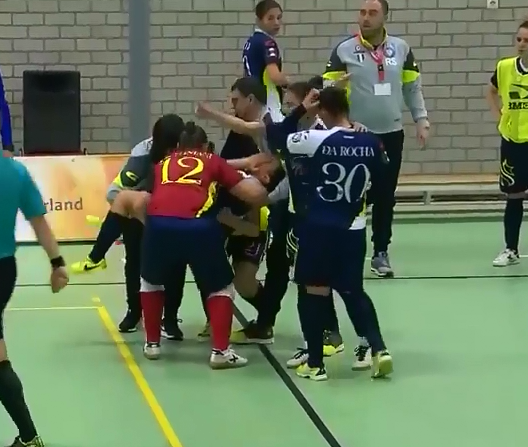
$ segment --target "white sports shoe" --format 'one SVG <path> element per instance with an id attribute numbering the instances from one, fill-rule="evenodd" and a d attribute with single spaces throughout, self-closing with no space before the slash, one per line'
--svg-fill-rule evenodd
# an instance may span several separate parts
<path id="1" fill-rule="evenodd" d="M 158 360 L 161 356 L 161 347 L 159 343 L 145 343 L 143 350 L 144 355 L 147 359 L 152 360 Z"/>
<path id="2" fill-rule="evenodd" d="M 239 356 L 233 349 L 229 348 L 223 351 L 213 349 L 211 353 L 209 364 L 212 369 L 227 369 L 238 368 L 246 366 L 248 361 L 245 357 Z"/>
<path id="3" fill-rule="evenodd" d="M 505 249 L 494 259 L 493 264 L 494 267 L 504 267 L 517 264 L 520 262 L 520 257 L 518 253 L 510 249 Z"/>

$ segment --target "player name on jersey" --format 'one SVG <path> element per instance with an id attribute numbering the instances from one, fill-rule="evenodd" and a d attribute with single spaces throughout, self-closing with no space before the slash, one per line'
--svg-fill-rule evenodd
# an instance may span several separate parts
<path id="1" fill-rule="evenodd" d="M 323 145 L 321 149 L 322 155 L 329 156 L 367 157 L 374 157 L 375 155 L 374 148 L 370 146 L 338 146 L 340 147 L 333 146 Z"/>

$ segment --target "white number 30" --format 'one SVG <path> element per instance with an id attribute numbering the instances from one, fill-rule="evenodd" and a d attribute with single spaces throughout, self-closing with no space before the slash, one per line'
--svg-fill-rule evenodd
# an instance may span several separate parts
<path id="1" fill-rule="evenodd" d="M 344 199 L 349 203 L 362 199 L 370 187 L 371 174 L 369 170 L 365 164 L 358 164 L 348 173 L 343 165 L 335 162 L 331 162 L 323 165 L 322 170 L 326 177 L 323 185 L 316 188 L 318 194 L 322 200 L 329 202 L 336 202 Z M 363 184 L 359 193 L 352 196 L 352 188 L 354 180 L 357 175 L 364 177 Z M 325 193 L 333 187 L 334 193 L 332 195 Z M 335 175 L 336 171 L 338 176 L 333 179 L 327 178 Z"/>

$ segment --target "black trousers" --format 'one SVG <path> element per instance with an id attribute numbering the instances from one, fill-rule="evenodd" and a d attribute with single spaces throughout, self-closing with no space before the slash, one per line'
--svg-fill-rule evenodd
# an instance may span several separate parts
<path id="1" fill-rule="evenodd" d="M 122 232 L 125 251 L 125 279 L 126 293 L 128 309 L 134 313 L 141 314 L 140 284 L 141 256 L 141 249 L 143 233 L 144 228 L 142 223 L 135 219 L 129 219 L 123 223 Z M 165 284 L 165 318 L 175 318 L 176 320 L 183 296 L 183 290 L 185 282 L 185 271 L 181 272 L 176 272 L 169 283 Z"/>
<path id="2" fill-rule="evenodd" d="M 276 318 L 281 308 L 281 302 L 288 288 L 289 280 L 290 262 L 287 253 L 287 237 L 290 227 L 289 220 L 290 214 L 288 211 L 288 200 L 282 200 L 270 207 L 269 225 L 273 238 L 271 243 L 266 252 L 266 266 L 267 270 L 264 285 L 264 292 L 262 302 L 262 307 L 257 318 L 257 323 L 262 327 L 270 327 L 275 325 Z"/>
<path id="3" fill-rule="evenodd" d="M 4 339 L 3 324 L 3 315 L 14 289 L 17 277 L 17 264 L 14 256 L 4 258 L 0 259 L 0 340 Z"/>
<path id="4" fill-rule="evenodd" d="M 402 129 L 401 131 L 378 135 L 382 142 L 386 151 L 389 161 L 385 174 L 382 180 L 383 184 L 379 189 L 377 194 L 371 198 L 372 202 L 372 241 L 374 248 L 374 253 L 387 251 L 392 238 L 392 227 L 395 203 L 395 193 L 398 181 L 402 160 L 404 140 L 404 133 Z"/>

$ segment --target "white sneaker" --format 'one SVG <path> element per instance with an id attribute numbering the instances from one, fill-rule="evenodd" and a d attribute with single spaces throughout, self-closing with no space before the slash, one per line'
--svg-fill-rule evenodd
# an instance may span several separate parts
<path id="1" fill-rule="evenodd" d="M 520 262 L 520 258 L 519 254 L 514 251 L 510 249 L 505 249 L 494 259 L 493 264 L 494 267 L 504 267 L 517 264 Z"/>
<path id="2" fill-rule="evenodd" d="M 370 369 L 372 367 L 372 363 L 371 350 L 369 346 L 362 345 L 358 345 L 354 350 L 355 356 L 355 360 L 352 367 L 352 370 L 357 371 L 362 371 Z"/>
<path id="3" fill-rule="evenodd" d="M 239 356 L 233 349 L 229 348 L 223 351 L 219 350 L 212 350 L 209 363 L 212 369 L 225 369 L 238 368 L 246 366 L 248 361 L 245 357 Z"/>
<path id="4" fill-rule="evenodd" d="M 309 357 L 307 349 L 303 348 L 298 348 L 294 355 L 286 362 L 287 368 L 294 369 L 307 362 Z"/>
<path id="5" fill-rule="evenodd" d="M 160 358 L 161 354 L 161 348 L 160 343 L 150 343 L 146 342 L 144 346 L 143 351 L 145 357 L 150 360 L 157 360 Z"/>

